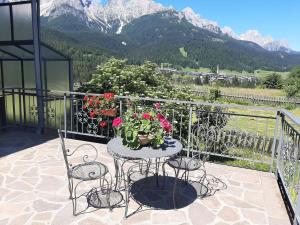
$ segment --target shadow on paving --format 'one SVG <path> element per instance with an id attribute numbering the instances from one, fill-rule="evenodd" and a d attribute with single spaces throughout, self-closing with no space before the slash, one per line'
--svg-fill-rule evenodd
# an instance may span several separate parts
<path id="1" fill-rule="evenodd" d="M 145 178 L 141 179 L 133 183 L 130 190 L 130 195 L 135 201 L 141 205 L 146 206 L 153 208 L 165 210 L 170 210 L 175 208 L 173 202 L 173 193 L 174 183 L 176 178 L 167 176 L 166 177 L 160 176 L 158 178 L 158 187 L 155 176 Z M 175 204 L 177 209 L 183 208 L 193 203 L 199 197 L 203 198 L 208 197 L 214 195 L 217 191 L 221 190 L 225 190 L 227 186 L 222 180 L 212 175 L 207 175 L 205 181 L 206 182 L 201 183 L 189 181 L 188 183 L 182 180 L 177 178 L 177 186 L 175 194 Z"/>
<path id="2" fill-rule="evenodd" d="M 55 130 L 49 130 L 45 131 L 45 134 L 41 135 L 36 133 L 35 129 L 23 128 L 8 128 L 0 130 L 0 157 L 3 157 L 26 149 L 29 148 L 42 144 L 50 140 L 57 138 L 57 131 Z"/>
<path id="3" fill-rule="evenodd" d="M 133 183 L 131 188 L 130 193 L 133 199 L 140 204 L 144 206 L 148 206 L 148 207 L 166 210 L 174 209 L 173 200 L 173 187 L 175 178 L 166 176 L 165 181 L 165 186 L 164 183 L 164 178 L 161 176 L 158 177 L 159 185 L 156 185 L 156 176 L 151 176 L 137 181 Z M 183 208 L 193 203 L 197 198 L 197 192 L 193 186 L 177 178 L 177 185 L 175 197 L 176 199 L 176 208 Z"/>

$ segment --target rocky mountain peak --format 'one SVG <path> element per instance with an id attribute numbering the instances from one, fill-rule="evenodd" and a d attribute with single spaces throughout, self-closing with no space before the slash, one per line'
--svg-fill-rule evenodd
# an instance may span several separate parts
<path id="1" fill-rule="evenodd" d="M 157 3 L 153 0 L 108 0 L 106 4 L 102 4 L 97 0 L 41 0 L 41 16 L 47 20 L 51 20 L 61 16 L 71 15 L 81 20 L 89 27 L 104 32 L 121 33 L 124 26 L 131 22 L 133 20 L 145 15 L 171 10 L 174 11 L 179 20 L 185 19 L 194 26 L 202 28 L 218 34 L 225 34 L 235 39 L 253 42 L 270 51 L 283 51 L 287 52 L 292 51 L 287 42 L 275 40 L 270 36 L 263 36 L 256 30 L 248 30 L 243 34 L 239 35 L 234 32 L 232 28 L 228 27 L 220 28 L 217 22 L 205 19 L 195 12 L 192 8 L 188 7 L 179 12 L 170 7 L 165 7 L 161 4 Z M 0 2 L 8 2 L 11 0 L 0 0 Z"/>
<path id="2" fill-rule="evenodd" d="M 188 7 L 184 9 L 183 8 L 182 13 L 187 20 L 188 21 L 195 26 L 198 27 L 209 30 L 210 31 L 216 33 L 220 33 L 221 31 L 217 23 L 218 22 L 211 21 L 203 18 L 198 14 L 194 12 L 192 8 Z"/>

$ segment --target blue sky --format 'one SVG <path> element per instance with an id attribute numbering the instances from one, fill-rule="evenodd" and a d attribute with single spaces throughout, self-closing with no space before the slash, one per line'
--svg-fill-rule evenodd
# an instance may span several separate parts
<path id="1" fill-rule="evenodd" d="M 230 26 L 236 33 L 240 34 L 250 29 L 255 29 L 265 36 L 270 35 L 275 39 L 284 40 L 288 41 L 291 47 L 296 50 L 300 51 L 300 0 L 157 0 L 155 1 L 167 6 L 172 6 L 178 10 L 181 10 L 188 6 L 190 7 L 204 18 L 218 22 L 221 27 L 226 26 Z"/>

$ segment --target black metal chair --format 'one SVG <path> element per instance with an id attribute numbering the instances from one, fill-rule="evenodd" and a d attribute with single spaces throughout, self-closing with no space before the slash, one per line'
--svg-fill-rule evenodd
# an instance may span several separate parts
<path id="1" fill-rule="evenodd" d="M 113 205 L 117 203 L 119 200 L 122 201 L 123 197 L 116 193 L 117 192 L 112 193 L 112 178 L 108 170 L 107 166 L 97 161 L 98 157 L 98 151 L 93 145 L 89 144 L 83 144 L 79 146 L 72 151 L 66 148 L 65 143 L 62 132 L 58 129 L 58 133 L 60 140 L 67 171 L 68 183 L 70 198 L 72 200 L 73 210 L 73 215 L 78 215 L 85 212 L 89 207 L 102 208 L 108 208 L 112 210 Z M 77 193 L 78 186 L 83 182 L 88 181 L 96 181 L 99 180 L 99 185 L 80 194 Z M 83 210 L 77 213 L 77 200 L 82 197 L 87 198 L 87 207 Z M 84 151 L 77 161 L 81 161 L 80 163 L 76 163 L 76 165 L 72 165 L 70 162 L 70 158 L 76 154 L 79 150 Z M 92 151 L 93 156 L 89 155 L 86 151 Z M 112 198 L 114 198 L 113 200 L 114 204 L 111 204 Z"/>
<path id="2" fill-rule="evenodd" d="M 175 174 L 175 179 L 173 189 L 173 202 L 175 210 L 176 208 L 176 196 L 177 180 L 179 177 L 180 172 L 182 172 L 180 179 L 186 181 L 184 182 L 189 183 L 194 187 L 197 192 L 198 197 L 202 198 L 205 197 L 208 192 L 208 188 L 205 184 L 206 176 L 207 176 L 206 171 L 205 164 L 208 159 L 210 155 L 209 148 L 209 144 L 212 138 L 214 138 L 213 135 L 209 136 L 209 131 L 204 132 L 206 133 L 205 137 L 201 137 L 200 132 L 204 131 L 201 127 L 195 126 L 191 133 L 192 133 L 191 141 L 191 145 L 193 150 L 187 153 L 183 151 L 176 155 L 168 159 L 164 162 L 162 167 L 163 169 L 163 176 L 166 177 L 166 171 L 165 166 L 167 165 L 173 169 Z M 196 171 L 200 173 L 200 176 L 194 177 L 197 179 L 191 180 L 189 179 L 190 175 L 190 172 L 194 172 Z"/>

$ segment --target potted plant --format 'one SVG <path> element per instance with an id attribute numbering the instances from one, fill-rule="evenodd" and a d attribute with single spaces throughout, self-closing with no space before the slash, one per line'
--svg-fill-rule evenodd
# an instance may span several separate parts
<path id="1" fill-rule="evenodd" d="M 113 93 L 104 93 L 103 96 L 85 96 L 84 99 L 83 106 L 83 110 L 85 110 L 89 112 L 89 116 L 93 118 L 93 117 L 100 116 L 116 117 L 117 111 L 115 96 Z"/>
<path id="2" fill-rule="evenodd" d="M 154 107 L 155 108 L 145 112 L 135 112 L 132 110 L 128 110 L 122 118 L 118 117 L 113 120 L 113 126 L 121 137 L 124 145 L 134 150 L 136 150 L 145 145 L 150 145 L 154 148 L 159 148 L 164 142 L 164 136 L 172 131 L 172 126 L 164 116 L 159 112 L 160 106 L 157 102 Z"/>
<path id="3" fill-rule="evenodd" d="M 100 112 L 102 115 L 110 117 L 116 117 L 117 111 L 117 109 L 115 99 L 115 95 L 112 93 L 104 93 L 102 100 L 102 110 Z"/>

